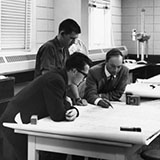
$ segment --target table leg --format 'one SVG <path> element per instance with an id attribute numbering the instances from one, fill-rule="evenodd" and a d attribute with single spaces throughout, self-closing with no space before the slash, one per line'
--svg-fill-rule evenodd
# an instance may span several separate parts
<path id="1" fill-rule="evenodd" d="M 36 147 L 35 138 L 36 140 L 35 136 L 28 135 L 28 160 L 38 160 L 39 159 L 39 155 L 37 149 L 36 151 Z"/>
<path id="2" fill-rule="evenodd" d="M 137 159 L 138 153 L 137 154 L 138 149 L 139 149 L 143 146 L 139 145 L 134 145 L 133 147 L 128 150 L 126 156 L 126 160 L 133 160 Z"/>

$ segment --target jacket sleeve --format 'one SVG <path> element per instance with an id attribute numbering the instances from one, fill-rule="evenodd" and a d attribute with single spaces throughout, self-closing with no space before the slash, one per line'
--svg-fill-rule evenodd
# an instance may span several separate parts
<path id="1" fill-rule="evenodd" d="M 88 74 L 86 82 L 85 97 L 89 103 L 94 104 L 95 100 L 100 97 L 99 94 L 101 94 L 101 95 L 102 98 L 106 98 L 110 100 L 119 100 L 122 95 L 124 92 L 126 86 L 128 82 L 129 75 L 129 71 L 128 68 L 124 67 L 123 68 L 117 81 L 117 84 L 111 88 L 111 90 L 106 93 L 100 93 L 99 91 L 100 84 L 102 84 L 103 78 L 99 78 L 98 76 L 100 75 L 101 77 L 100 73 L 99 75 L 93 71 L 91 69 Z M 105 82 L 104 83 L 105 85 Z"/>
<path id="2" fill-rule="evenodd" d="M 84 96 L 87 100 L 89 103 L 94 104 L 95 101 L 98 97 L 99 99 L 98 90 L 98 83 L 95 77 L 94 78 L 94 73 L 93 75 L 92 70 L 89 70 L 89 71 L 86 81 L 85 96 Z"/>
<path id="3" fill-rule="evenodd" d="M 67 103 L 65 97 L 65 90 L 66 90 L 65 86 L 65 82 L 63 80 L 57 79 L 55 79 L 51 81 L 48 81 L 46 86 L 43 89 L 43 94 L 45 101 L 48 113 L 50 116 L 52 120 L 56 121 L 60 121 L 65 120 L 65 114 L 67 110 L 72 108 L 73 107 L 69 104 L 71 103 Z"/>

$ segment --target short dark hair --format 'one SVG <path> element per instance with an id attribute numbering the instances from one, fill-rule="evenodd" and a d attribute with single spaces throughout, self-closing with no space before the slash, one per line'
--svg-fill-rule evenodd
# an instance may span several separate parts
<path id="1" fill-rule="evenodd" d="M 59 33 L 62 31 L 64 31 L 65 34 L 71 34 L 73 32 L 77 33 L 75 34 L 80 34 L 81 33 L 81 29 L 77 22 L 72 19 L 67 19 L 63 21 L 62 21 L 59 26 Z"/>
<path id="2" fill-rule="evenodd" d="M 123 54 L 122 53 L 119 49 L 115 48 L 114 48 L 110 50 L 109 50 L 106 55 L 106 63 L 111 57 L 116 56 L 120 56 L 118 55 L 122 56 L 123 59 Z"/>
<path id="3" fill-rule="evenodd" d="M 91 58 L 90 60 L 86 55 L 85 55 L 82 53 L 78 52 L 74 52 L 71 56 L 70 54 L 70 57 L 67 59 L 65 67 L 67 71 L 72 70 L 74 68 L 76 68 L 78 70 L 84 70 L 84 67 L 87 63 L 90 67 L 92 64 Z"/>

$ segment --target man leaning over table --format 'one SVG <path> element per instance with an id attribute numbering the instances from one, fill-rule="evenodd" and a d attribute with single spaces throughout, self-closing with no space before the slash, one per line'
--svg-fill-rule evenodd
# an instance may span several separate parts
<path id="1" fill-rule="evenodd" d="M 59 25 L 58 29 L 58 33 L 56 37 L 44 43 L 39 49 L 37 53 L 36 60 L 35 71 L 35 75 L 34 73 L 35 78 L 42 75 L 55 68 L 63 68 L 65 65 L 66 61 L 70 55 L 69 50 L 70 49 L 72 49 L 72 53 L 76 51 L 83 53 L 84 50 L 79 50 L 82 48 L 82 44 L 80 48 L 80 42 L 79 45 L 76 45 L 80 40 L 78 40 L 78 38 L 81 32 L 81 29 L 79 25 L 75 20 L 71 19 L 64 19 Z M 81 100 L 78 90 L 77 86 L 73 84 L 72 84 L 68 90 L 68 96 L 69 96 L 73 99 L 75 104 L 78 105 L 87 105 L 86 100 Z M 73 50 L 72 46 L 79 46 L 79 49 Z"/>
<path id="2" fill-rule="evenodd" d="M 73 121 L 79 115 L 78 111 L 67 99 L 66 94 L 66 90 L 68 85 L 73 84 L 78 85 L 85 78 L 88 73 L 89 68 L 92 61 L 85 55 L 76 51 L 75 53 L 70 56 L 66 62 L 66 65 L 64 69 L 54 69 L 43 75 L 38 77 L 27 86 L 18 93 L 9 103 L 4 113 L 0 119 L 0 129 L 5 137 L 8 141 L 13 149 L 13 154 L 9 160 L 27 160 L 27 135 L 25 135 L 14 133 L 13 129 L 3 127 L 2 123 L 4 122 L 15 123 L 15 118 L 18 113 L 20 113 L 20 116 L 23 123 L 29 123 L 32 115 L 37 115 L 39 119 L 49 116 L 54 121 Z M 60 160 L 66 159 L 66 154 L 61 154 Z"/>
<path id="3" fill-rule="evenodd" d="M 86 80 L 85 97 L 89 103 L 97 105 L 106 108 L 110 107 L 110 102 L 108 101 L 118 101 L 121 97 L 124 92 L 126 86 L 128 81 L 129 75 L 129 71 L 127 67 L 123 65 L 123 55 L 119 49 L 112 48 L 106 55 L 106 59 L 105 62 L 96 65 L 90 68 L 89 73 Z"/>

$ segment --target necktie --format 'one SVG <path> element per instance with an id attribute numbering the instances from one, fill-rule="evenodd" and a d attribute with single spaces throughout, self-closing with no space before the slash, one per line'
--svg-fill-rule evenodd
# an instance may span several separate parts
<path id="1" fill-rule="evenodd" d="M 107 82 L 109 82 L 113 80 L 114 78 L 113 74 L 112 76 L 111 74 L 108 78 L 107 76 Z"/>
<path id="2" fill-rule="evenodd" d="M 107 93 L 110 89 L 112 86 L 112 81 L 114 77 L 112 75 L 110 76 L 105 78 L 104 85 L 102 89 L 103 94 L 104 93 Z"/>

